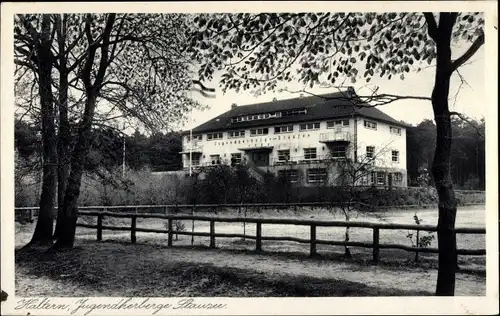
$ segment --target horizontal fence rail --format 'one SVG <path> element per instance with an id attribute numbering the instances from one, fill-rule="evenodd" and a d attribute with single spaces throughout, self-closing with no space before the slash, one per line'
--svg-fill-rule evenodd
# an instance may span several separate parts
<path id="1" fill-rule="evenodd" d="M 323 202 L 307 203 L 284 204 L 276 203 L 268 204 L 264 203 L 260 204 L 186 205 L 157 205 L 135 206 L 85 206 L 79 207 L 78 215 L 83 216 L 97 217 L 97 225 L 77 223 L 78 227 L 97 229 L 97 240 L 102 240 L 102 230 L 121 231 L 130 231 L 132 244 L 136 242 L 136 232 L 167 234 L 168 238 L 167 242 L 169 247 L 173 245 L 173 235 L 179 235 L 205 237 L 210 237 L 210 248 L 216 248 L 216 238 L 243 238 L 255 241 L 255 251 L 262 251 L 262 241 L 288 241 L 306 244 L 310 244 L 310 256 L 316 255 L 316 245 L 344 246 L 368 248 L 373 249 L 373 261 L 378 262 L 380 258 L 380 249 L 398 249 L 416 253 L 416 259 L 419 253 L 438 253 L 438 248 L 414 246 L 388 243 L 380 243 L 380 230 L 409 230 L 419 232 L 438 232 L 437 226 L 428 225 L 382 223 L 366 222 L 320 220 L 281 218 L 264 218 L 233 216 L 215 216 L 176 214 L 169 214 L 169 210 L 187 208 L 193 210 L 197 208 L 204 208 L 213 209 L 227 207 L 239 208 L 244 207 L 250 208 L 289 207 L 310 207 L 325 206 Z M 317 239 L 316 234 L 317 227 L 343 227 L 373 229 L 372 242 L 337 241 Z M 308 226 L 310 230 L 310 238 L 304 238 L 281 236 L 262 236 L 262 227 L 264 225 L 285 225 Z M 223 223 L 234 223 L 255 224 L 255 235 L 231 233 L 216 233 L 215 226 L 216 222 Z M 183 220 L 210 222 L 209 232 L 202 232 L 174 230 L 174 222 Z M 168 229 L 156 229 L 136 227 L 138 218 L 147 219 L 159 219 L 166 220 Z M 131 222 L 129 227 L 123 226 L 119 227 L 104 225 L 103 221 L 104 217 L 117 218 L 129 218 Z M 486 234 L 485 228 L 460 227 L 454 229 L 455 234 Z M 456 254 L 478 256 L 487 254 L 485 249 L 458 249 Z M 138 212 L 139 209 L 152 210 L 151 209 L 163 209 L 165 213 L 144 213 Z M 34 211 L 38 207 L 15 208 L 19 212 Z M 109 211 L 118 209 L 128 210 L 124 212 Z M 327 206 L 333 206 L 329 202 Z"/>
<path id="2" fill-rule="evenodd" d="M 103 210 L 124 209 L 187 209 L 209 209 L 232 208 L 283 208 L 306 207 L 322 207 L 327 208 L 338 207 L 342 207 L 343 205 L 339 203 L 325 202 L 297 202 L 295 203 L 248 203 L 240 204 L 236 203 L 220 204 L 173 204 L 151 205 L 117 205 L 107 206 L 103 205 L 95 206 L 79 206 L 79 210 L 92 210 L 99 209 Z M 428 204 L 415 204 L 386 206 L 376 206 L 360 202 L 351 202 L 350 206 L 361 206 L 375 210 L 378 209 L 394 209 L 417 208 L 436 207 L 438 203 Z M 27 211 L 31 210 L 36 211 L 40 208 L 37 205 L 32 207 L 15 207 L 16 211 Z M 469 203 L 466 205 L 485 205 L 485 203 Z M 57 205 L 54 209 L 58 209 Z"/>

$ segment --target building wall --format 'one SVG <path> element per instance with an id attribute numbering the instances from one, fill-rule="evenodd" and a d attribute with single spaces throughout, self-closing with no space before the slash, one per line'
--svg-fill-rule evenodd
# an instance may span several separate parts
<path id="1" fill-rule="evenodd" d="M 262 126 L 258 128 L 267 127 L 269 131 L 268 135 L 256 136 L 250 136 L 250 128 L 245 128 L 245 137 L 229 138 L 229 131 L 224 131 L 222 139 L 207 140 L 207 133 L 202 134 L 202 140 L 195 141 L 201 148 L 202 154 L 193 153 L 193 157 L 199 157 L 200 165 L 211 165 L 211 155 L 220 155 L 221 163 L 231 163 L 231 153 L 240 153 L 247 159 L 245 152 L 239 149 L 251 147 L 255 148 L 264 146 L 273 147 L 270 153 L 270 166 L 278 160 L 278 150 L 290 149 L 290 160 L 304 160 L 304 148 L 316 148 L 317 159 L 324 159 L 330 155 L 331 143 L 320 142 L 320 134 L 336 132 L 338 127 L 327 128 L 327 120 L 320 121 L 320 128 L 316 130 L 299 131 L 300 122 L 293 124 L 293 132 L 275 134 L 275 125 Z M 350 133 L 350 140 L 347 150 L 347 158 L 354 160 L 356 155 L 359 162 L 366 162 L 366 146 L 375 146 L 375 155 L 374 166 L 389 172 L 400 172 L 404 175 L 400 185 L 406 185 L 406 130 L 400 127 L 401 135 L 397 135 L 390 132 L 390 125 L 382 122 L 377 122 L 377 130 L 367 128 L 363 125 L 365 120 L 376 121 L 359 117 L 349 119 L 349 126 L 341 126 L 338 130 Z M 300 164 L 292 168 L 301 170 L 302 178 L 306 179 L 307 169 L 316 166 L 308 164 Z M 183 135 L 183 151 L 187 152 L 189 148 L 188 136 Z M 189 154 L 183 154 L 183 164 L 185 168 L 189 168 Z M 392 150 L 399 151 L 399 159 L 396 163 L 392 161 Z M 284 167 L 275 166 L 270 171 L 276 171 Z M 319 121 L 311 121 L 310 123 Z"/>
<path id="2" fill-rule="evenodd" d="M 293 124 L 293 132 L 275 134 L 274 125 L 263 126 L 258 128 L 268 127 L 270 134 L 262 136 L 251 136 L 249 127 L 245 129 L 245 137 L 237 138 L 228 138 L 228 131 L 224 131 L 222 139 L 208 141 L 206 132 L 203 136 L 202 140 L 197 142 L 202 146 L 203 155 L 200 160 L 200 164 L 210 164 L 210 155 L 221 155 L 222 161 L 230 162 L 231 153 L 245 153 L 238 148 L 249 147 L 270 146 L 274 147 L 270 155 L 270 162 L 277 161 L 278 157 L 278 150 L 289 149 L 290 151 L 291 160 L 296 159 L 303 159 L 304 153 L 303 148 L 315 148 L 319 159 L 328 155 L 328 148 L 326 144 L 320 142 L 320 134 L 336 131 L 332 129 L 327 128 L 327 121 L 310 121 L 313 122 L 320 122 L 320 128 L 316 130 L 299 131 L 300 123 Z M 354 120 L 351 118 L 347 127 L 341 127 L 342 131 L 349 132 L 352 136 L 354 133 Z M 188 136 L 183 136 L 183 147 L 184 151 L 188 151 Z M 183 154 L 184 167 L 189 167 L 189 154 Z"/>
<path id="3" fill-rule="evenodd" d="M 390 125 L 382 122 L 377 122 L 377 130 L 367 128 L 363 125 L 365 120 L 374 121 L 369 119 L 359 118 L 357 123 L 358 139 L 358 146 L 357 144 L 359 161 L 363 161 L 366 156 L 366 146 L 375 146 L 375 165 L 382 167 L 401 169 L 406 169 L 406 130 L 400 127 L 401 135 L 397 135 L 390 132 Z M 395 150 L 399 152 L 399 162 L 392 162 L 392 151 Z"/>
<path id="4" fill-rule="evenodd" d="M 358 150 L 358 161 L 362 162 L 366 162 L 367 146 L 371 146 L 375 147 L 374 156 L 375 154 L 374 166 L 382 170 L 386 170 L 388 172 L 401 172 L 403 177 L 401 181 L 405 187 L 407 182 L 406 177 L 407 177 L 406 166 L 407 161 L 406 154 L 406 128 L 400 128 L 401 134 L 399 135 L 390 132 L 390 128 L 392 125 L 381 122 L 377 122 L 377 128 L 376 130 L 365 127 L 365 120 L 376 122 L 374 120 L 362 118 L 359 118 L 357 124 L 358 137 L 358 142 L 357 146 Z M 392 151 L 396 151 L 399 153 L 397 162 L 392 160 Z"/>

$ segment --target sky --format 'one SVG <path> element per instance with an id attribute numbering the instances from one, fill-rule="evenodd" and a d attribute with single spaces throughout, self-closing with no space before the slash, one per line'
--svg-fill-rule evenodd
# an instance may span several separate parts
<path id="1" fill-rule="evenodd" d="M 459 71 L 466 83 L 461 84 L 461 80 L 457 73 L 453 74 L 450 90 L 450 111 L 460 112 L 472 118 L 480 119 L 486 116 L 487 105 L 484 88 L 485 84 L 485 54 L 484 46 L 472 57 L 469 62 L 460 67 Z M 231 109 L 231 104 L 244 105 L 255 103 L 271 101 L 274 97 L 278 99 L 286 99 L 298 97 L 300 95 L 286 92 L 267 93 L 256 98 L 248 91 L 239 92 L 229 91 L 224 95 L 218 85 L 218 75 L 212 81 L 203 83 L 208 87 L 216 88 L 216 98 L 212 99 L 204 98 L 195 92 L 192 97 L 209 108 L 202 111 L 195 110 L 191 113 L 190 118 L 181 129 L 186 130 L 199 125 Z M 435 68 L 434 63 L 429 66 L 423 64 L 421 72 L 404 74 L 406 79 L 402 80 L 397 76 L 390 80 L 384 79 L 374 76 L 370 83 L 371 88 L 378 86 L 380 93 L 431 97 L 434 81 Z M 415 125 L 425 119 L 433 119 L 432 105 L 430 101 L 412 100 L 402 100 L 378 107 L 382 111 L 396 119 Z M 316 87 L 306 91 L 318 94 L 336 92 L 336 89 Z M 366 90 L 364 79 L 353 85 L 360 95 Z M 292 91 L 303 90 L 302 85 L 289 83 L 288 90 Z M 460 54 L 462 50 L 457 50 L 456 54 Z"/>

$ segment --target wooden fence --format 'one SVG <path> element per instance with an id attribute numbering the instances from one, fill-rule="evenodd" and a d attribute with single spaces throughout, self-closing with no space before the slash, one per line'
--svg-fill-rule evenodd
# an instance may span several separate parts
<path id="1" fill-rule="evenodd" d="M 173 244 L 173 235 L 181 235 L 205 237 L 210 237 L 210 248 L 216 248 L 216 238 L 243 238 L 255 241 L 255 251 L 262 251 L 262 241 L 288 241 L 309 244 L 311 257 L 315 255 L 317 245 L 327 245 L 372 248 L 373 262 L 378 262 L 380 258 L 380 249 L 398 249 L 416 253 L 416 259 L 419 253 L 438 253 L 438 248 L 433 248 L 396 244 L 380 243 L 380 230 L 402 230 L 437 232 L 437 226 L 408 224 L 398 224 L 344 221 L 331 221 L 277 218 L 227 217 L 223 217 L 177 214 L 168 214 L 170 210 L 175 209 L 189 208 L 193 210 L 194 205 L 170 205 L 156 206 L 104 206 L 80 207 L 79 215 L 97 217 L 97 225 L 78 223 L 77 226 L 97 230 L 97 240 L 102 240 L 104 230 L 119 231 L 130 231 L 131 242 L 135 243 L 137 239 L 136 232 L 167 234 L 167 243 L 170 248 Z M 336 227 L 365 228 L 372 229 L 372 243 L 365 242 L 321 240 L 317 238 L 316 227 Z M 308 239 L 302 238 L 282 236 L 262 236 L 262 224 L 270 225 L 274 224 L 281 225 L 288 225 L 309 226 L 310 235 Z M 226 223 L 256 224 L 256 235 L 228 233 L 215 233 L 215 222 Z M 209 232 L 199 232 L 177 231 L 173 229 L 175 220 L 209 221 Z M 166 219 L 168 229 L 137 228 L 137 218 L 156 219 Z M 103 217 L 120 218 L 128 218 L 132 221 L 129 227 L 103 226 Z M 485 234 L 485 228 L 455 228 L 455 234 Z M 462 255 L 480 256 L 486 254 L 485 249 L 458 249 L 457 254 Z M 248 204 L 243 207 L 255 207 L 261 208 L 268 207 L 284 207 L 284 204 Z M 198 208 L 242 207 L 242 205 L 235 204 L 233 205 L 197 205 Z M 139 213 L 138 209 L 164 209 L 164 213 Z M 122 209 L 134 210 L 134 212 L 111 212 L 110 209 Z M 19 208 L 18 211 L 32 211 L 37 208 Z M 306 206 L 315 207 L 322 203 L 307 203 Z"/>
<path id="2" fill-rule="evenodd" d="M 141 210 L 155 210 L 156 214 L 160 209 L 162 214 L 167 214 L 173 210 L 183 211 L 184 210 L 194 211 L 199 210 L 209 210 L 253 208 L 258 211 L 269 209 L 292 209 L 297 210 L 301 208 L 329 208 L 340 207 L 340 204 L 336 204 L 331 202 L 299 202 L 295 203 L 257 203 L 235 204 L 180 204 L 158 205 L 125 205 L 103 206 L 78 206 L 79 210 L 132 210 L 137 213 Z M 352 202 L 351 205 L 355 205 L 363 208 L 368 211 L 372 211 L 386 209 L 412 209 L 437 207 L 437 204 L 419 204 L 392 206 L 375 206 L 359 202 Z M 16 213 L 27 213 L 29 220 L 32 220 L 38 210 L 39 206 L 31 207 L 15 207 Z M 484 205 L 484 203 L 468 203 L 467 206 Z"/>

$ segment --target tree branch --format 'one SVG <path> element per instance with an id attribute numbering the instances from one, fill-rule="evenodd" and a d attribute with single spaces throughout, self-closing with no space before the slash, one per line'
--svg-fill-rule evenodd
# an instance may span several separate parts
<path id="1" fill-rule="evenodd" d="M 337 87 L 341 94 L 340 96 L 332 97 L 327 96 L 323 95 L 319 95 L 308 91 L 304 89 L 301 90 L 291 91 L 287 89 L 281 89 L 284 91 L 291 93 L 306 93 L 312 96 L 320 98 L 324 100 L 338 100 L 349 101 L 353 105 L 360 108 L 364 107 L 366 108 L 371 107 L 375 107 L 388 104 L 396 101 L 413 99 L 414 100 L 431 101 L 431 97 L 419 96 L 403 95 L 385 94 L 376 94 L 376 89 L 373 95 L 360 95 L 350 96 L 345 93 L 345 91 L 341 91 L 341 87 Z M 369 104 L 374 103 L 376 104 Z"/>
<path id="2" fill-rule="evenodd" d="M 477 133 L 480 137 L 484 139 L 485 138 L 484 134 L 480 131 L 480 127 L 479 127 L 475 124 L 467 117 L 463 114 L 458 112 L 449 112 L 449 115 L 452 116 L 454 115 L 460 118 L 460 119 L 468 124 L 475 129 Z"/>
<path id="3" fill-rule="evenodd" d="M 436 41 L 438 28 L 437 25 L 434 15 L 430 12 L 424 12 L 423 14 L 428 26 L 428 33 L 429 37 L 435 41 Z"/>
<path id="4" fill-rule="evenodd" d="M 471 58 L 479 49 L 484 43 L 485 42 L 484 33 L 479 36 L 464 54 L 454 61 L 452 63 L 451 68 L 451 72 L 455 71 L 456 70 Z"/>

